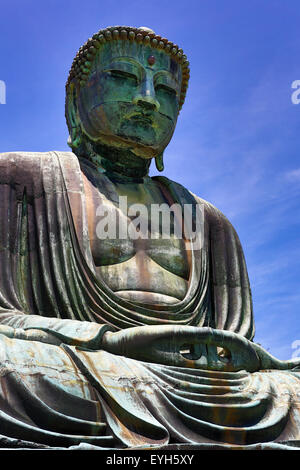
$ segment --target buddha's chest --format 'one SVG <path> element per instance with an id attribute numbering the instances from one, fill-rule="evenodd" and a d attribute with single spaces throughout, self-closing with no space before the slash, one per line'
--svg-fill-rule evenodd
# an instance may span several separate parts
<path id="1" fill-rule="evenodd" d="M 95 265 L 99 273 L 107 282 L 113 290 L 119 290 L 120 284 L 124 285 L 121 290 L 133 289 L 150 290 L 157 290 L 166 294 L 171 292 L 172 297 L 181 298 L 185 295 L 189 273 L 189 260 L 184 239 L 180 236 L 181 216 L 174 208 L 170 211 L 170 203 L 157 185 L 149 179 L 146 185 L 140 184 L 112 184 L 109 191 L 103 190 L 84 177 L 89 234 L 91 249 Z"/>

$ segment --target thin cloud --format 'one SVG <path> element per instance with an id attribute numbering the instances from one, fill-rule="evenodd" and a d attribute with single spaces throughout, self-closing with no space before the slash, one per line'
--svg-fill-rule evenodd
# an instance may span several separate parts
<path id="1" fill-rule="evenodd" d="M 296 169 L 289 171 L 285 174 L 286 179 L 290 181 L 294 181 L 298 182 L 299 181 L 300 183 L 300 168 L 299 168 L 297 169 Z"/>

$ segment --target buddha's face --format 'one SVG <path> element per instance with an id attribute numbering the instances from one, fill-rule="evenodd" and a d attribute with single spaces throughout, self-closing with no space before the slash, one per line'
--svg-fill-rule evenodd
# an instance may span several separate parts
<path id="1" fill-rule="evenodd" d="M 181 84 L 181 68 L 175 60 L 162 50 L 154 49 L 150 46 L 132 41 L 117 40 L 106 43 L 94 60 L 89 78 L 86 83 L 78 92 L 78 114 L 83 132 L 92 140 L 112 146 L 130 149 L 137 155 L 144 158 L 151 158 L 161 153 L 169 142 L 175 129 L 179 108 L 179 103 Z"/>

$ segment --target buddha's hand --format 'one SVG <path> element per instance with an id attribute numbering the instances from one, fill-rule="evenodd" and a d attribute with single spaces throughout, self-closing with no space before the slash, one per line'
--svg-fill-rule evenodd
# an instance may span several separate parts
<path id="1" fill-rule="evenodd" d="M 147 326 L 131 328 L 114 333 L 108 332 L 103 336 L 101 348 L 112 353 L 147 362 L 162 364 L 173 366 L 224 371 L 232 371 L 245 370 L 252 372 L 260 369 L 260 358 L 255 349 L 252 342 L 241 336 L 230 331 L 218 330 L 206 327 L 179 326 L 166 325 L 168 326 Z"/>

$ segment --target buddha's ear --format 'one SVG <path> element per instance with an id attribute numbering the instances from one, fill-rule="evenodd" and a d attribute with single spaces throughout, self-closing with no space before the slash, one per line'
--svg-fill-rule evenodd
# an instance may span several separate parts
<path id="1" fill-rule="evenodd" d="M 73 149 L 78 148 L 81 142 L 81 131 L 79 123 L 78 115 L 77 98 L 77 92 L 74 83 L 71 83 L 67 91 L 66 100 L 66 104 L 65 111 L 67 123 L 70 135 L 68 141 L 68 145 Z"/>

